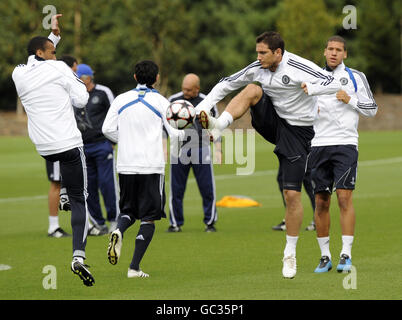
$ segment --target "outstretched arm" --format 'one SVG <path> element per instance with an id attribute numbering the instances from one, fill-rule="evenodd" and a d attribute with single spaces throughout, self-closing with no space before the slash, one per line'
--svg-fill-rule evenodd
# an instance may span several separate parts
<path id="1" fill-rule="evenodd" d="M 57 14 L 51 17 L 51 25 L 52 33 L 56 36 L 60 36 L 60 29 L 58 19 L 60 17 L 62 17 L 62 14 Z"/>
<path id="2" fill-rule="evenodd" d="M 52 31 L 48 37 L 53 43 L 55 47 L 56 47 L 61 38 L 60 34 L 61 32 L 60 30 L 58 18 L 63 16 L 61 15 L 63 14 L 56 14 L 51 17 L 51 29 Z"/>
<path id="3" fill-rule="evenodd" d="M 210 111 L 216 104 L 229 94 L 234 91 L 254 81 L 254 75 L 255 71 L 259 69 L 262 65 L 257 61 L 229 77 L 223 79 L 217 84 L 213 88 L 207 96 L 197 105 L 196 109 L 197 115 L 202 110 Z"/>

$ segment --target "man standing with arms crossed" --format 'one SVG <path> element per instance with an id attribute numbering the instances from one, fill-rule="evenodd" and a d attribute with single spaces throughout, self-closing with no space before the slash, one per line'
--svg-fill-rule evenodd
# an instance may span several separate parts
<path id="1" fill-rule="evenodd" d="M 28 117 L 28 129 L 29 135 L 39 154 L 45 159 L 53 162 L 60 161 L 60 167 L 63 183 L 67 190 L 71 206 L 71 222 L 73 234 L 73 259 L 71 265 L 71 270 L 80 277 L 85 285 L 90 286 L 94 285 L 94 279 L 84 262 L 87 232 L 88 231 L 87 218 L 88 212 L 86 207 L 86 165 L 81 134 L 77 127 L 72 104 L 78 107 L 84 107 L 88 100 L 88 94 L 85 86 L 63 61 L 56 61 L 55 42 L 45 37 L 38 36 L 31 39 L 27 47 L 28 55 L 28 62 L 17 66 L 13 71 L 12 76 L 17 91 Z"/>
<path id="2" fill-rule="evenodd" d="M 336 190 L 337 197 L 340 210 L 340 220 L 342 232 L 342 247 L 339 263 L 337 267 L 338 272 L 348 272 L 351 268 L 351 250 L 354 237 L 355 219 L 355 213 L 352 200 L 352 194 L 355 187 L 357 171 L 358 151 L 358 122 L 360 114 L 369 117 L 375 116 L 378 108 L 372 94 L 366 78 L 362 72 L 346 67 L 343 61 L 347 56 L 345 40 L 339 36 L 334 36 L 328 39 L 324 54 L 326 61 L 326 70 L 342 83 L 342 88 L 334 95 L 321 96 L 318 100 L 319 112 L 314 124 L 315 136 L 312 142 L 312 151 L 310 156 L 312 171 L 312 177 L 316 202 L 315 219 L 317 231 L 317 238 L 321 251 L 321 257 L 320 262 L 314 272 L 318 273 L 327 272 L 332 269 L 331 254 L 329 248 L 329 239 L 330 217 L 329 211 L 332 191 Z"/>
<path id="3" fill-rule="evenodd" d="M 315 64 L 298 56 L 284 50 L 284 42 L 278 32 L 266 32 L 257 37 L 256 42 L 257 61 L 217 84 L 197 108 L 200 113 L 200 120 L 204 128 L 220 131 L 224 129 L 250 109 L 254 128 L 267 140 L 276 145 L 275 152 L 283 169 L 283 191 L 286 204 L 285 220 L 286 224 L 286 244 L 284 252 L 282 273 L 284 278 L 293 278 L 296 274 L 296 246 L 299 232 L 303 217 L 303 209 L 301 199 L 301 190 L 312 139 L 314 135 L 313 124 L 317 111 L 316 95 L 334 93 L 340 89 L 340 84 Z M 210 117 L 207 112 L 211 107 L 231 92 L 240 88 L 247 85 L 239 94 L 232 99 L 221 116 L 217 119 Z M 259 82 L 261 87 L 252 83 Z"/>

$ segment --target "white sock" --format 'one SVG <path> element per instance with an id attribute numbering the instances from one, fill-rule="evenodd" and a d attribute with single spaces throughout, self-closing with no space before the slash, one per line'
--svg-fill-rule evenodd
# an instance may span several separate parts
<path id="1" fill-rule="evenodd" d="M 231 114 L 229 112 L 225 111 L 218 117 L 215 127 L 216 128 L 222 131 L 223 130 L 228 127 L 232 122 L 233 124 L 233 118 Z"/>
<path id="2" fill-rule="evenodd" d="M 286 235 L 286 244 L 284 252 L 284 257 L 290 256 L 291 255 L 296 256 L 296 245 L 298 240 L 298 236 L 292 236 Z"/>
<path id="3" fill-rule="evenodd" d="M 49 216 L 49 224 L 48 233 L 50 233 L 54 232 L 58 227 L 59 229 L 59 220 L 58 216 Z"/>
<path id="4" fill-rule="evenodd" d="M 82 265 L 84 263 L 84 259 L 81 257 L 80 257 L 76 256 L 78 257 L 73 257 L 73 260 L 75 260 L 81 263 Z"/>
<path id="5" fill-rule="evenodd" d="M 327 237 L 317 237 L 317 239 L 319 246 L 321 250 L 321 256 L 328 256 L 330 260 L 331 258 L 331 254 L 329 248 L 329 236 Z"/>
<path id="6" fill-rule="evenodd" d="M 342 235 L 342 244 L 343 244 L 341 253 L 340 254 L 340 255 L 345 254 L 349 256 L 351 259 L 351 251 L 354 238 L 354 236 L 346 235 Z"/>
<path id="7" fill-rule="evenodd" d="M 64 187 L 60 189 L 60 195 L 67 195 L 67 191 L 65 187 Z"/>

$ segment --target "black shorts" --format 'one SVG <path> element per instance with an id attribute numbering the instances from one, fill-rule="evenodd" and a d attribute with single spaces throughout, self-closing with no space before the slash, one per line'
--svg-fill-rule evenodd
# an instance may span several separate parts
<path id="1" fill-rule="evenodd" d="M 268 141 L 276 145 L 274 152 L 277 156 L 279 160 L 281 169 L 283 173 L 282 177 L 283 189 L 301 191 L 305 172 L 306 172 L 308 156 L 311 150 L 311 141 L 314 136 L 314 131 L 313 126 L 294 126 L 289 124 L 286 120 L 279 117 L 269 97 L 264 92 L 262 97 L 258 103 L 250 108 L 252 120 L 252 124 L 256 131 L 264 137 Z"/>
<path id="2" fill-rule="evenodd" d="M 357 146 L 353 145 L 337 145 L 331 146 L 313 147 L 310 157 L 312 172 L 312 179 L 314 191 L 315 193 L 324 192 L 332 193 L 335 189 L 345 189 L 354 190 L 357 176 L 357 171 L 358 153 Z"/>
<path id="3" fill-rule="evenodd" d="M 126 214 L 138 220 L 145 221 L 150 221 L 159 220 L 166 217 L 164 210 L 165 200 L 164 175 L 158 174 L 135 174 L 129 175 L 123 174 L 119 174 L 120 196 L 120 200 L 119 202 L 121 214 Z"/>
<path id="4" fill-rule="evenodd" d="M 48 162 L 53 163 L 58 161 L 60 164 L 61 180 L 61 186 L 67 188 L 67 193 L 70 198 L 70 203 L 72 198 L 77 199 L 80 203 L 84 203 L 86 198 L 84 196 L 87 192 L 87 179 L 86 166 L 85 155 L 82 147 L 78 147 L 59 153 L 45 156 L 41 156 Z M 73 203 L 70 204 L 73 206 Z"/>
<path id="5" fill-rule="evenodd" d="M 60 182 L 61 180 L 60 166 L 60 162 L 58 161 L 52 162 L 48 160 L 46 160 L 46 168 L 48 180 L 52 182 Z"/>

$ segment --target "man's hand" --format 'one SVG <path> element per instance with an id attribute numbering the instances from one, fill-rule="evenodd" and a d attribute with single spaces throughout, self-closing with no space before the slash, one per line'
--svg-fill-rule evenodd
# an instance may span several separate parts
<path id="1" fill-rule="evenodd" d="M 301 85 L 301 87 L 306 94 L 308 94 L 308 90 L 307 86 L 305 82 L 304 81 Z"/>
<path id="2" fill-rule="evenodd" d="M 214 164 L 222 164 L 222 146 L 220 141 L 216 141 L 214 144 Z"/>
<path id="3" fill-rule="evenodd" d="M 51 17 L 51 28 L 52 32 L 55 36 L 59 36 L 60 34 L 60 30 L 58 20 L 58 18 L 62 16 L 62 14 L 57 14 Z"/>
<path id="4" fill-rule="evenodd" d="M 344 90 L 341 90 L 336 93 L 336 98 L 340 101 L 345 102 L 343 103 L 348 104 L 351 98 Z"/>

